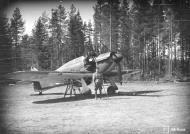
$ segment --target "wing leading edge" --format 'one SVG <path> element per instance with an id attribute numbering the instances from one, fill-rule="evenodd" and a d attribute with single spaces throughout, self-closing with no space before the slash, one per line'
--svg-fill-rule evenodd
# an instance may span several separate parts
<path id="1" fill-rule="evenodd" d="M 18 71 L 20 72 L 16 72 L 8 74 L 5 76 L 7 79 L 11 79 L 23 81 L 38 81 L 42 84 L 43 88 L 45 86 L 51 86 L 55 84 L 56 83 L 64 83 L 69 79 L 76 80 L 84 78 L 88 78 L 92 77 L 92 73 L 86 72 L 64 72 L 48 71 Z"/>
<path id="2" fill-rule="evenodd" d="M 86 72 L 64 72 L 48 71 L 17 71 L 19 72 L 10 73 L 5 76 L 8 79 L 12 79 L 24 81 L 37 81 L 49 77 L 51 79 L 78 79 L 92 77 L 92 73 Z"/>

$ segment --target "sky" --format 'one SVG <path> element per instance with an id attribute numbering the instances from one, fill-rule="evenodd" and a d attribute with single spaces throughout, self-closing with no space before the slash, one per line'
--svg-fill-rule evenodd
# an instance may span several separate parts
<path id="1" fill-rule="evenodd" d="M 31 35 L 32 30 L 34 27 L 35 23 L 40 16 L 41 16 L 44 11 L 49 15 L 50 18 L 51 14 L 51 9 L 53 8 L 55 9 L 58 5 L 62 4 L 66 9 L 67 12 L 69 12 L 71 4 L 75 4 L 74 5 L 80 12 L 82 19 L 87 22 L 89 21 L 93 22 L 93 15 L 94 13 L 93 6 L 95 6 L 96 2 L 95 0 L 82 1 L 80 0 L 63 0 L 61 1 L 48 1 L 44 2 L 40 1 L 36 1 L 24 2 L 24 1 L 11 4 L 7 7 L 6 12 L 7 16 L 9 19 L 11 18 L 15 8 L 17 7 L 20 9 L 22 17 L 25 22 L 25 34 Z"/>

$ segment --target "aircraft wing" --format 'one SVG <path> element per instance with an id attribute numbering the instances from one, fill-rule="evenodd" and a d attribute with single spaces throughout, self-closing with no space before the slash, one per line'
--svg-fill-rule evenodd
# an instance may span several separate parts
<path id="1" fill-rule="evenodd" d="M 42 88 L 47 87 L 55 86 L 56 85 L 63 84 L 68 82 L 68 79 L 77 80 L 79 80 L 83 78 L 92 78 L 92 73 L 86 72 L 65 72 L 47 71 L 18 71 L 20 72 L 16 72 L 8 74 L 7 74 L 5 78 L 7 79 L 11 79 L 23 81 L 36 81 L 40 82 Z"/>
<path id="2" fill-rule="evenodd" d="M 78 79 L 92 77 L 92 73 L 86 72 L 64 72 L 48 71 L 17 71 L 19 72 L 10 73 L 5 76 L 8 79 L 12 79 L 24 81 L 39 81 L 43 79 L 47 79 L 55 81 L 59 80 L 68 79 L 76 79 L 76 80 Z"/>
<path id="3" fill-rule="evenodd" d="M 129 75 L 133 74 L 136 74 L 141 72 L 142 71 L 138 69 L 136 70 L 128 69 L 130 70 L 125 70 L 121 71 L 121 72 L 122 75 L 127 74 L 131 74 Z M 113 71 L 104 73 L 104 76 L 109 77 L 113 77 L 118 75 L 118 71 L 114 70 Z"/>

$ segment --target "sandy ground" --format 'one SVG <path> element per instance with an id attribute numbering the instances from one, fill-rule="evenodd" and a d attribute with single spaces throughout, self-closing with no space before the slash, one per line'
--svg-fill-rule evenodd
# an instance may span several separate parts
<path id="1" fill-rule="evenodd" d="M 134 83 L 129 83 L 119 86 L 119 95 L 108 97 L 105 96 L 101 99 L 95 100 L 94 96 L 88 97 L 71 97 L 63 98 L 65 87 L 57 87 L 46 92 L 42 95 L 39 96 L 38 94 L 33 92 L 33 89 L 31 84 L 9 86 L 2 88 L 0 96 L 0 105 L 1 103 L 0 114 L 1 122 L 0 127 L 1 133 L 19 134 L 34 133 L 46 134 L 49 133 L 58 133 L 63 134 L 68 133 L 94 134 L 98 133 L 107 134 L 113 133 L 114 134 L 120 133 L 137 134 L 153 134 L 151 133 L 160 134 L 164 133 L 177 134 L 190 134 L 190 101 L 189 103 L 190 95 L 190 83 L 165 83 L 143 82 L 132 82 Z"/>

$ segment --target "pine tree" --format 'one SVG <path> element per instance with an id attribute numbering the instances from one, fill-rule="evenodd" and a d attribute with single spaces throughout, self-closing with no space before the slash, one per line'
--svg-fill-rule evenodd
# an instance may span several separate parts
<path id="1" fill-rule="evenodd" d="M 99 53 L 103 53 L 109 51 L 110 47 L 110 43 L 111 43 L 110 39 L 111 35 L 111 17 L 110 19 L 111 11 L 111 7 L 109 2 L 105 0 L 103 1 L 98 0 L 97 3 L 94 8 L 95 13 L 94 16 L 94 20 L 95 26 L 94 31 L 94 35 L 95 51 Z"/>
<path id="2" fill-rule="evenodd" d="M 129 21 L 130 14 L 129 3 L 127 1 L 123 1 L 123 3 L 120 9 L 121 16 L 120 19 L 120 33 L 121 35 L 119 39 L 120 39 L 120 45 L 121 53 L 123 54 L 124 58 L 124 60 L 123 61 L 125 66 L 130 67 L 131 67 L 130 63 L 132 59 L 132 53 L 130 45 L 130 39 L 131 35 L 130 37 L 131 30 L 130 30 L 132 26 L 130 20 Z"/>
<path id="3" fill-rule="evenodd" d="M 158 75 L 164 75 L 168 72 L 173 73 L 181 68 L 183 71 L 183 73 L 189 72 L 189 67 L 190 63 L 189 52 L 189 31 L 187 30 L 189 26 L 188 20 L 189 18 L 187 12 L 181 9 L 190 7 L 186 6 L 190 3 L 187 1 L 161 1 L 143 0 L 139 1 L 135 0 L 122 0 L 118 1 L 106 0 L 98 0 L 94 8 L 94 42 L 96 51 L 101 50 L 100 53 L 104 52 L 102 47 L 103 45 L 109 48 L 110 44 L 110 34 L 112 39 L 111 42 L 111 46 L 114 50 L 119 47 L 124 57 L 124 65 L 130 68 L 140 68 L 143 70 L 143 74 L 149 76 L 153 78 Z M 176 68 L 177 63 L 181 63 L 177 66 Z"/>
<path id="4" fill-rule="evenodd" d="M 76 36 L 77 36 L 76 40 L 76 44 L 78 48 L 76 57 L 78 57 L 84 54 L 84 44 L 85 36 L 83 32 L 83 23 L 82 19 L 80 15 L 80 14 L 79 10 L 76 15 Z"/>
<path id="5" fill-rule="evenodd" d="M 38 59 L 37 64 L 38 68 L 43 70 L 48 69 L 50 69 L 50 53 L 48 47 L 49 49 L 48 42 L 48 33 L 46 27 L 45 29 L 45 24 L 42 23 L 41 16 L 38 20 L 34 30 L 33 36 L 35 45 L 36 45 L 37 57 Z"/>
<path id="6" fill-rule="evenodd" d="M 120 1 L 118 0 L 108 0 L 100 1 L 98 0 L 96 5 L 94 8 L 95 13 L 94 15 L 95 29 L 94 36 L 95 46 L 99 47 L 100 53 L 103 53 L 109 51 L 117 51 L 119 47 L 120 43 L 119 45 L 120 39 L 119 40 L 120 28 L 120 23 L 119 21 L 121 16 L 120 9 Z"/>
<path id="7" fill-rule="evenodd" d="M 87 27 L 87 35 L 86 33 L 87 37 L 87 43 L 88 51 L 94 51 L 93 45 L 92 42 L 92 34 L 93 32 L 92 25 L 91 21 L 89 21 Z"/>
<path id="8" fill-rule="evenodd" d="M 60 34 L 60 42 L 61 46 L 60 46 L 59 65 L 61 65 L 67 61 L 67 54 L 65 54 L 69 52 L 66 51 L 67 45 L 66 47 L 67 43 L 67 39 L 68 29 L 68 25 L 67 14 L 65 8 L 61 5 L 59 5 L 58 8 L 58 16 L 60 28 L 61 29 Z"/>
<path id="9" fill-rule="evenodd" d="M 23 34 L 24 30 L 24 21 L 23 21 L 21 13 L 19 8 L 16 8 L 14 11 L 12 18 L 10 20 L 11 22 L 10 27 L 12 42 L 13 46 L 14 60 L 15 58 L 14 63 L 14 68 L 15 72 L 17 70 L 22 70 L 22 61 L 20 53 L 21 51 L 21 47 L 19 45 L 21 42 L 21 38 Z"/>
<path id="10" fill-rule="evenodd" d="M 22 61 L 22 69 L 25 70 L 30 70 L 32 65 L 33 66 L 35 65 L 33 64 L 36 59 L 37 62 L 37 57 L 35 60 L 34 57 L 34 50 L 35 52 L 34 45 L 33 46 L 34 42 L 32 42 L 32 38 L 33 40 L 32 36 L 30 36 L 27 34 L 25 34 L 22 38 L 22 40 L 20 46 L 21 49 L 19 50 L 21 50 L 20 53 Z"/>
<path id="11" fill-rule="evenodd" d="M 52 15 L 50 23 L 51 34 L 52 44 L 51 43 L 52 47 L 52 48 L 51 52 L 52 50 L 51 54 L 52 52 L 51 60 L 51 69 L 56 69 L 59 65 L 59 56 L 60 46 L 59 48 L 61 41 L 60 43 L 61 38 L 60 33 L 61 29 L 60 28 L 58 14 L 58 10 L 56 9 L 52 9 Z"/>
<path id="12" fill-rule="evenodd" d="M 119 21 L 121 16 L 120 13 L 121 15 L 120 8 L 120 1 L 118 0 L 110 0 L 109 3 L 111 10 L 110 9 L 110 14 L 109 18 L 111 22 L 110 21 L 111 25 L 110 23 L 111 33 L 110 34 L 111 40 L 111 51 L 117 51 L 119 47 L 119 31 L 120 33 L 119 25 L 120 21 Z"/>
<path id="13" fill-rule="evenodd" d="M 94 48 L 92 40 L 93 34 L 92 23 L 89 21 L 87 25 L 86 22 L 84 22 L 83 27 L 83 32 L 85 36 L 85 54 L 87 54 L 89 52 L 93 52 L 94 50 Z"/>
<path id="14" fill-rule="evenodd" d="M 102 38 L 101 33 L 101 7 L 100 9 L 101 5 L 97 3 L 94 8 L 94 16 L 93 14 L 94 22 L 94 37 L 93 35 L 94 39 L 94 49 L 96 53 L 102 53 L 100 52 L 101 48 L 100 50 L 101 45 L 102 41 L 101 43 Z"/>
<path id="15" fill-rule="evenodd" d="M 24 31 L 24 22 L 22 18 L 22 16 L 20 12 L 20 9 L 18 8 L 17 7 L 14 11 L 13 16 L 10 21 L 11 21 L 11 25 L 10 26 L 12 39 L 14 46 L 20 45 L 19 44 L 21 40 L 21 37 Z"/>
<path id="16" fill-rule="evenodd" d="M 59 5 L 57 9 L 52 9 L 52 15 L 50 23 L 51 35 L 51 40 L 52 38 L 51 44 L 52 42 L 52 60 L 51 65 L 52 63 L 52 69 L 58 68 L 60 66 L 67 61 L 67 55 L 68 51 L 66 51 L 67 49 L 67 35 L 68 33 L 67 28 L 68 30 L 67 21 L 67 15 L 65 9 L 62 5 Z"/>
<path id="17" fill-rule="evenodd" d="M 9 28 L 8 21 L 9 20 L 5 17 L 6 16 L 0 13 L 0 76 L 1 74 L 10 73 L 12 70 L 13 72 L 12 61 L 13 63 L 11 52 L 12 54 L 11 50 L 12 52 L 11 47 L 12 49 L 11 44 L 11 40 Z"/>
<path id="18" fill-rule="evenodd" d="M 73 6 L 75 5 L 71 5 L 71 7 L 69 15 L 69 22 L 68 26 L 69 38 L 69 44 L 70 56 L 69 58 L 70 60 L 80 56 L 84 54 L 84 39 L 85 41 L 84 37 L 83 28 L 83 24 L 79 11 L 77 12 L 75 7 Z"/>

